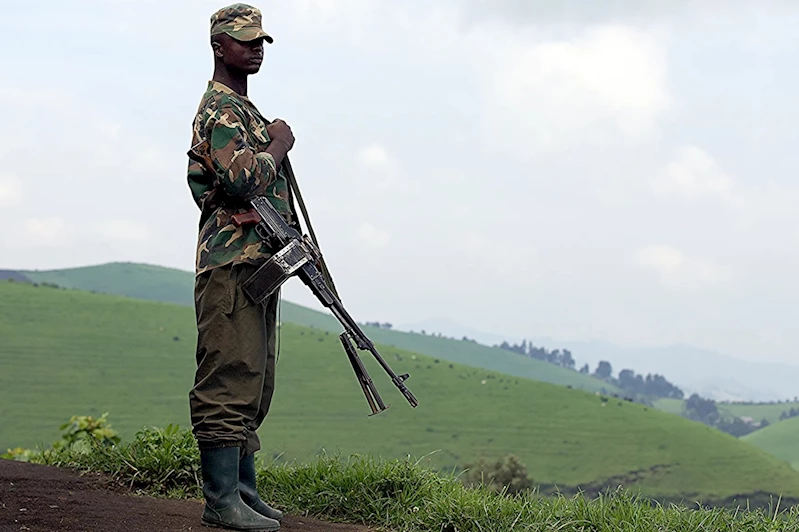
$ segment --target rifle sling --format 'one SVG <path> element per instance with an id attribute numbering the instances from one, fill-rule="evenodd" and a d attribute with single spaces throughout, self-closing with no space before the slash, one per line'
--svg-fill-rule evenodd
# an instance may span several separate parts
<path id="1" fill-rule="evenodd" d="M 289 183 L 289 203 L 293 206 L 293 196 L 295 195 L 313 243 L 321 251 L 321 247 L 318 242 L 309 217 L 306 207 L 304 203 L 291 165 L 287 155 L 283 159 L 282 165 L 286 172 Z M 329 271 L 322 255 L 320 261 L 322 272 L 330 289 L 340 301 L 340 297 L 338 294 Z"/>

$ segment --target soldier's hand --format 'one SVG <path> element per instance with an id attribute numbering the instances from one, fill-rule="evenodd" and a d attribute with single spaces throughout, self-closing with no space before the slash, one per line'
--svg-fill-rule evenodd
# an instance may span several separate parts
<path id="1" fill-rule="evenodd" d="M 266 127 L 267 133 L 272 141 L 281 143 L 286 147 L 286 151 L 289 151 L 293 146 L 295 138 L 291 129 L 287 123 L 281 119 L 276 119 Z"/>
<path id="2" fill-rule="evenodd" d="M 282 119 L 277 119 L 270 124 L 266 128 L 267 133 L 271 140 L 266 152 L 272 155 L 278 168 L 283 159 L 293 146 L 295 139 L 290 127 Z"/>

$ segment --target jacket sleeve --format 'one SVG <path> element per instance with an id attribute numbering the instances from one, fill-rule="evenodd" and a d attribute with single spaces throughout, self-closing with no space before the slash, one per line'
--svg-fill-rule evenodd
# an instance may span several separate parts
<path id="1" fill-rule="evenodd" d="M 245 199 L 258 195 L 263 195 L 268 185 L 276 180 L 276 165 L 273 157 L 265 152 L 256 152 L 254 147 L 249 143 L 246 129 L 241 119 L 231 107 L 224 107 L 215 111 L 214 115 L 206 124 L 206 133 L 210 142 L 211 155 L 214 165 L 214 185 L 221 188 L 228 196 Z"/>

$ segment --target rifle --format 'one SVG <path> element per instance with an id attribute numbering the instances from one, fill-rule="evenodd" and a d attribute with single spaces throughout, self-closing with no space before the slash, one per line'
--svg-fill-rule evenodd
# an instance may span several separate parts
<path id="1" fill-rule="evenodd" d="M 256 196 L 247 200 L 252 208 L 244 213 L 233 215 L 232 220 L 237 227 L 256 223 L 255 232 L 270 248 L 278 250 L 242 284 L 242 290 L 255 304 L 260 304 L 293 276 L 299 277 L 325 308 L 329 309 L 345 329 L 339 337 L 372 412 L 371 416 L 387 409 L 355 348 L 370 352 L 413 408 L 419 403 L 403 382 L 409 378 L 409 374 L 396 375 L 377 350 L 375 346 L 345 309 L 338 296 L 328 285 L 326 271 L 320 250 L 310 239 L 288 224 L 284 218 L 265 197 Z M 209 141 L 205 140 L 192 147 L 188 153 L 190 158 L 204 165 L 209 171 L 213 172 Z"/>

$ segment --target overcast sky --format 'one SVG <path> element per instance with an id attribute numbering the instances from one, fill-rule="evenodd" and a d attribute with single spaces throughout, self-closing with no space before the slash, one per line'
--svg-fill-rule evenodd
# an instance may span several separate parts
<path id="1" fill-rule="evenodd" d="M 799 292 L 799 184 L 797 180 L 798 9 L 792 2 L 690 1 L 541 2 L 532 0 L 402 0 L 294 0 L 261 4 L 267 29 L 274 37 L 261 72 L 250 80 L 250 96 L 266 117 L 289 121 L 297 139 L 291 158 L 316 231 L 345 304 L 358 321 L 412 322 L 443 316 L 476 328 L 510 335 L 603 340 L 631 346 L 688 343 L 751 360 L 793 362 L 799 343 L 795 305 Z M 39 1 L 35 15 L 21 2 L 3 8 L 4 53 L 0 56 L 3 121 L 0 140 L 0 268 L 49 269 L 119 261 L 144 262 L 192 270 L 198 218 L 185 178 L 192 119 L 213 68 L 207 30 L 211 13 L 226 3 L 206 1 Z M 284 292 L 286 299 L 320 308 L 304 287 L 293 280 Z"/>

